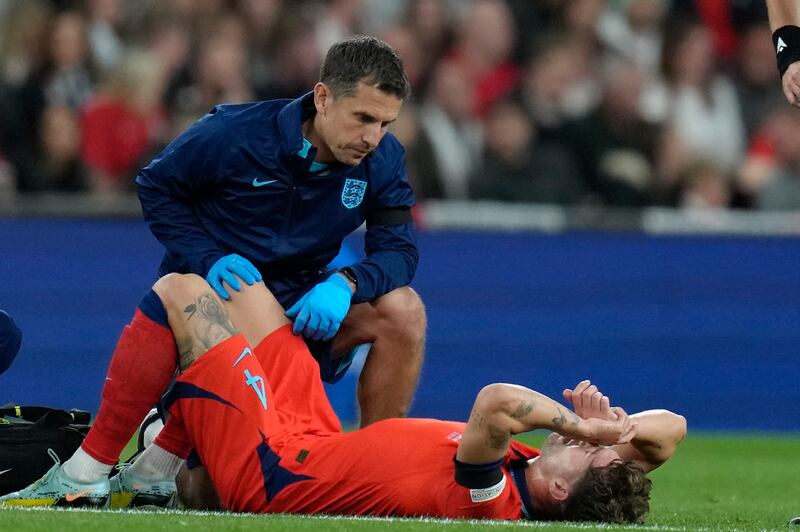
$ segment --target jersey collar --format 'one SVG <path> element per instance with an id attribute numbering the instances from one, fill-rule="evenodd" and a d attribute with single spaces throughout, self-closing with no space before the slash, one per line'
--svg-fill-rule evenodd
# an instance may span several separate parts
<path id="1" fill-rule="evenodd" d="M 527 460 L 521 459 L 509 462 L 508 471 L 517 489 L 521 504 L 521 510 L 525 519 L 531 520 L 537 518 L 537 513 L 529 493 L 526 480 L 525 471 L 528 466 Z"/>
<path id="2" fill-rule="evenodd" d="M 316 114 L 313 97 L 313 92 L 308 92 L 302 96 L 289 102 L 278 114 L 278 126 L 284 151 L 287 156 L 295 157 L 304 149 L 302 126 L 305 121 Z M 315 149 L 305 151 L 305 156 L 313 158 L 315 154 Z"/>
<path id="3" fill-rule="evenodd" d="M 304 138 L 302 128 L 304 122 L 316 114 L 314 103 L 314 95 L 312 91 L 288 103 L 278 114 L 278 128 L 281 136 L 282 156 L 285 164 L 303 176 L 314 175 L 334 176 L 352 171 L 350 167 L 336 161 L 326 164 L 323 169 L 314 160 L 316 156 L 316 149 Z"/>

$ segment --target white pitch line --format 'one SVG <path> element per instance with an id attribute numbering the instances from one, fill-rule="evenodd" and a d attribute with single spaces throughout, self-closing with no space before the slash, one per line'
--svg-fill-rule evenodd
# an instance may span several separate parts
<path id="1" fill-rule="evenodd" d="M 4 508 L 0 507 L 0 511 L 11 511 L 15 510 L 30 511 L 58 511 L 92 513 L 110 513 L 136 515 L 160 514 L 182 516 L 208 516 L 232 518 L 277 516 L 300 520 L 358 521 L 381 522 L 418 522 L 445 525 L 463 525 L 485 527 L 489 526 L 502 527 L 511 525 L 535 528 L 548 528 L 552 527 L 573 528 L 577 530 L 619 528 L 637 531 L 674 532 L 683 532 L 689 530 L 684 527 L 675 527 L 655 525 L 634 525 L 626 526 L 617 524 L 528 521 L 478 520 L 461 520 L 425 517 L 416 518 L 406 517 L 347 516 L 339 515 L 262 514 L 238 513 L 215 511 L 201 511 L 174 509 L 145 510 L 127 509 L 113 510 L 109 509 L 52 507 L 24 507 Z M 693 529 L 700 532 L 712 530 L 708 528 Z"/>

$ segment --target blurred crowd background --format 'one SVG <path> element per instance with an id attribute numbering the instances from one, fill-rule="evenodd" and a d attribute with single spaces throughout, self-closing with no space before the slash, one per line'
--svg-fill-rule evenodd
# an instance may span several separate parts
<path id="1" fill-rule="evenodd" d="M 419 199 L 490 199 L 513 202 L 620 207 L 673 206 L 678 208 L 800 210 L 800 114 L 783 100 L 763 0 L 136 0 L 0 0 L 0 196 L 50 191 L 130 195 L 135 173 L 175 136 L 218 103 L 296 97 L 313 88 L 325 51 L 335 42 L 357 32 L 374 35 L 392 44 L 403 59 L 415 92 L 392 129 L 407 148 L 409 176 Z"/>

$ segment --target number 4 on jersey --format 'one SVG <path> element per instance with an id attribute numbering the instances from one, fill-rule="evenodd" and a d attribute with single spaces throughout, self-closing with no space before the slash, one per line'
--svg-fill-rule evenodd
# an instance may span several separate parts
<path id="1" fill-rule="evenodd" d="M 267 405 L 265 387 L 264 379 L 260 376 L 254 376 L 248 371 L 250 370 L 245 369 L 244 372 L 246 379 L 245 385 L 252 386 L 260 401 L 264 410 L 267 410 Z"/>

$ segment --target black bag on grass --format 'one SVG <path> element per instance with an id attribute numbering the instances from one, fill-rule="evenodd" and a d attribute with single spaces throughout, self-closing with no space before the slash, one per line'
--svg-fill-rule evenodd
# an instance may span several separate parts
<path id="1" fill-rule="evenodd" d="M 0 407 L 0 467 L 0 496 L 24 488 L 42 476 L 53 466 L 54 461 L 49 452 L 54 453 L 62 462 L 69 458 L 81 444 L 89 429 L 90 413 L 78 410 L 67 411 L 44 407 L 32 406 L 18 406 L 9 404 Z"/>

